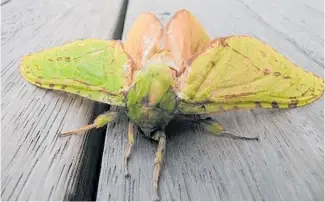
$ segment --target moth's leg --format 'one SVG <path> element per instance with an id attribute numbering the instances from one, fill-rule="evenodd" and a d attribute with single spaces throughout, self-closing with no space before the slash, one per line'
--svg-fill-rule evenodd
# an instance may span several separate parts
<path id="1" fill-rule="evenodd" d="M 215 135 L 232 138 L 235 139 L 253 140 L 259 140 L 259 136 L 253 137 L 238 136 L 228 131 L 224 130 L 223 126 L 220 124 L 215 120 L 210 117 L 208 117 L 204 119 L 199 119 L 198 122 L 202 125 L 204 129 Z"/>
<path id="2" fill-rule="evenodd" d="M 59 136 L 64 136 L 76 134 L 89 130 L 93 128 L 99 128 L 107 124 L 108 123 L 114 121 L 118 114 L 118 112 L 110 112 L 108 111 L 104 113 L 99 115 L 94 121 L 93 124 L 87 125 L 79 129 L 66 132 L 59 134 Z"/>
<path id="3" fill-rule="evenodd" d="M 128 131 L 128 142 L 125 148 L 124 155 L 124 170 L 126 178 L 128 175 L 129 177 L 128 166 L 128 161 L 133 147 L 135 138 L 134 137 L 134 124 L 130 121 L 129 120 Z"/>
<path id="4" fill-rule="evenodd" d="M 157 131 L 156 135 L 154 136 L 158 138 L 154 138 L 157 139 L 159 138 L 159 141 L 157 150 L 154 162 L 154 181 L 153 183 L 155 196 L 155 200 L 159 200 L 159 195 L 158 191 L 159 185 L 158 187 L 159 181 L 160 173 L 164 158 L 164 156 L 166 145 L 166 138 L 165 133 L 161 131 Z"/>

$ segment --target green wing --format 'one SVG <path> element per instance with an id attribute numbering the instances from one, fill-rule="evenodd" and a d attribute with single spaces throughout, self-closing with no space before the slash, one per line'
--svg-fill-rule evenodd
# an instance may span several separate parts
<path id="1" fill-rule="evenodd" d="M 291 108 L 303 106 L 313 102 L 322 96 L 324 89 L 324 84 L 323 79 L 298 67 L 282 55 L 264 43 L 254 38 L 242 36 L 231 36 L 233 37 L 220 38 L 213 41 L 205 51 L 193 58 L 190 66 L 182 76 L 178 80 L 180 102 L 178 106 L 179 113 L 188 114 L 196 114 L 211 113 L 236 109 L 269 108 Z"/>
<path id="2" fill-rule="evenodd" d="M 80 40 L 58 47 L 46 50 L 42 52 L 33 54 L 26 56 L 22 59 L 20 71 L 22 75 L 26 80 L 35 85 L 43 88 L 60 90 L 80 95 L 96 101 L 124 107 L 125 104 L 123 92 L 127 90 L 131 82 L 132 75 L 128 75 L 132 65 L 132 61 L 124 51 L 122 45 L 119 41 L 109 41 L 89 39 L 86 40 Z"/>

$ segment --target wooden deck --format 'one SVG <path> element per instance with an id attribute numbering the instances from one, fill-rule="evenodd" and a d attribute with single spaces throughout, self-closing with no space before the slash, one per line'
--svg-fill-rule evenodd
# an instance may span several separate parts
<path id="1" fill-rule="evenodd" d="M 56 136 L 58 132 L 77 128 L 93 120 L 96 114 L 107 110 L 110 106 L 101 105 L 84 98 L 61 92 L 43 90 L 29 84 L 21 78 L 18 70 L 21 57 L 26 54 L 62 44 L 79 38 L 92 38 L 109 39 L 116 38 L 125 37 L 134 20 L 141 12 L 151 11 L 166 23 L 178 9 L 188 9 L 198 18 L 212 38 L 230 35 L 249 35 L 254 36 L 266 42 L 302 67 L 320 76 L 324 75 L 324 2 L 320 0 L 307 1 L 299 0 L 283 1 L 279 0 L 269 1 L 239 0 L 221 1 L 210 0 L 202 1 L 186 0 L 178 1 L 168 0 L 162 1 L 142 0 L 130 1 L 122 0 L 104 1 L 64 0 L 50 1 L 32 0 L 20 1 L 2 1 L 2 14 L 1 123 L 1 200 L 153 200 L 153 161 L 157 144 L 138 135 L 129 163 L 131 178 L 125 179 L 123 174 L 123 153 L 127 135 L 127 117 L 123 116 L 108 126 L 105 137 L 105 129 L 89 131 L 88 135 L 83 135 L 60 138 Z M 252 110 L 221 113 L 214 116 L 226 129 L 239 135 L 248 136 L 260 135 L 261 142 L 251 142 L 214 137 L 204 132 L 198 125 L 185 130 L 179 129 L 175 121 L 169 128 L 165 161 L 160 182 L 161 200 L 324 200 L 324 98 L 304 108 L 286 110 Z"/>

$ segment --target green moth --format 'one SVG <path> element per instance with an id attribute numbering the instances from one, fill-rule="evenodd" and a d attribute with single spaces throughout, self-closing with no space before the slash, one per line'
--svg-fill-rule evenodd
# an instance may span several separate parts
<path id="1" fill-rule="evenodd" d="M 164 29 L 160 21 L 152 13 L 143 13 L 137 18 L 124 43 L 119 41 L 90 39 L 80 40 L 24 57 L 22 61 L 20 70 L 23 77 L 32 84 L 43 88 L 60 90 L 72 93 L 100 102 L 122 107 L 129 118 L 128 143 L 125 150 L 125 174 L 128 175 L 127 164 L 134 142 L 134 126 L 138 127 L 142 134 L 159 142 L 154 164 L 154 190 L 156 199 L 158 199 L 158 180 L 164 156 L 166 143 L 165 128 L 173 117 L 178 114 L 205 114 L 238 109 L 269 108 L 294 108 L 309 104 L 322 97 L 324 89 L 323 79 L 310 73 L 295 65 L 289 60 L 266 44 L 259 40 L 248 36 L 231 36 L 210 40 L 204 29 L 191 13 L 185 10 L 181 10 L 172 18 Z M 253 140 L 259 139 L 255 137 L 240 137 L 228 132 L 214 119 L 207 118 L 197 120 L 206 130 L 216 135 L 224 135 L 234 138 Z M 80 129 L 60 134 L 67 135 L 74 134 L 94 128 L 99 128 L 111 122 L 118 116 L 118 112 L 109 111 L 98 116 L 93 123 Z"/>

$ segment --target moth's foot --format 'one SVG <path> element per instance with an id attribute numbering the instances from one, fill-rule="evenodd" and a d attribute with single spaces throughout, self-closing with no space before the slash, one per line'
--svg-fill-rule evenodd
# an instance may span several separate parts
<path id="1" fill-rule="evenodd" d="M 127 178 L 131 177 L 130 172 L 129 174 L 128 170 L 126 166 L 124 169 L 124 177 Z"/>
<path id="2" fill-rule="evenodd" d="M 153 200 L 154 201 L 160 201 L 160 198 L 158 194 L 156 194 Z"/>
<path id="3" fill-rule="evenodd" d="M 220 135 L 221 136 L 229 137 L 233 139 L 237 139 L 248 140 L 252 140 L 259 141 L 259 136 L 253 137 L 239 136 L 235 135 L 232 133 L 227 131 L 223 131 Z"/>
<path id="4" fill-rule="evenodd" d="M 96 128 L 96 124 L 89 124 L 91 125 L 87 125 L 79 129 L 75 130 L 68 131 L 63 133 L 58 134 L 59 137 L 69 136 L 70 135 L 79 134 L 83 132 L 87 131 L 91 129 Z"/>

